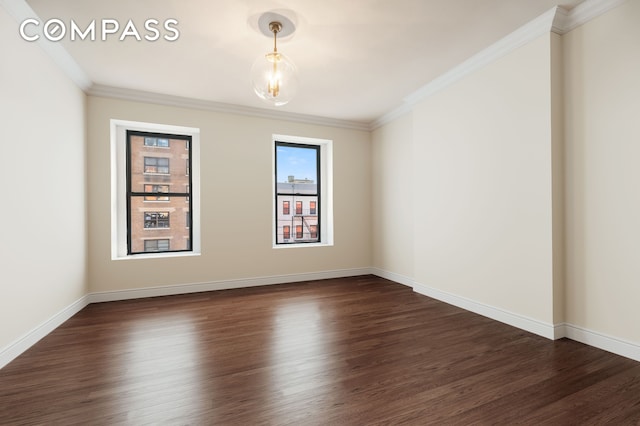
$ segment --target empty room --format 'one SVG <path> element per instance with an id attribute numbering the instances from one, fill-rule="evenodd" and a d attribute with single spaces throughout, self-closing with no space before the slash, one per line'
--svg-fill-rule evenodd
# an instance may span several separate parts
<path id="1" fill-rule="evenodd" d="M 3 123 L 0 279 L 0 425 L 252 425 L 489 424 L 640 425 L 640 0 L 324 0 L 114 0 L 0 0 L 0 114 Z"/>

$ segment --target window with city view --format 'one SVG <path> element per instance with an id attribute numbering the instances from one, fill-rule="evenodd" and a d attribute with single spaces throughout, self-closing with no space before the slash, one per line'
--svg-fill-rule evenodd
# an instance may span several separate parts
<path id="1" fill-rule="evenodd" d="M 190 165 L 191 167 L 191 136 L 183 135 L 149 133 L 129 130 L 126 134 L 127 164 L 127 232 L 128 254 L 175 252 L 191 250 L 192 231 L 191 226 L 192 218 Z"/>
<path id="2" fill-rule="evenodd" d="M 275 157 L 276 231 L 276 244 L 320 243 L 319 232 L 321 221 L 318 213 L 320 204 L 320 146 L 275 141 Z"/>

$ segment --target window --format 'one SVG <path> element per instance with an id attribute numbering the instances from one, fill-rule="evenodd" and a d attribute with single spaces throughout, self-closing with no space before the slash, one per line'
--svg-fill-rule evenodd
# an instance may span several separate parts
<path id="1" fill-rule="evenodd" d="M 169 139 L 161 138 L 149 137 L 145 137 L 144 141 L 144 145 L 146 146 L 159 147 L 168 148 L 169 146 Z"/>
<path id="2" fill-rule="evenodd" d="M 157 194 L 160 193 L 169 193 L 169 185 L 160 185 L 144 184 L 144 192 L 147 193 Z M 144 201 L 169 201 L 169 196 L 158 196 L 160 195 L 149 196 L 145 195 Z"/>
<path id="3" fill-rule="evenodd" d="M 157 239 L 153 240 L 144 240 L 144 252 L 158 252 L 169 251 L 170 245 L 169 239 Z"/>
<path id="4" fill-rule="evenodd" d="M 155 228 L 170 228 L 169 212 L 144 212 L 144 229 Z"/>
<path id="5" fill-rule="evenodd" d="M 144 157 L 144 173 L 168 174 L 170 173 L 169 164 L 169 158 L 148 157 Z"/>
<path id="6" fill-rule="evenodd" d="M 191 224 L 190 191 L 190 177 L 175 171 L 171 172 L 170 165 L 171 159 L 185 158 L 186 163 L 190 162 L 189 152 L 185 153 L 182 147 L 192 136 L 176 134 L 156 134 L 130 130 L 126 132 L 127 174 L 127 253 L 130 255 L 148 252 L 190 251 L 186 240 L 191 238 L 190 226 L 182 226 L 179 219 L 175 226 L 171 227 L 171 212 L 182 211 L 187 203 L 185 224 Z M 149 236 L 173 240 L 171 247 L 161 244 L 151 250 L 147 250 L 146 241 L 152 241 Z M 146 201 L 164 201 L 162 210 L 149 210 L 149 206 L 142 203 Z M 158 146 L 167 150 L 163 157 L 149 156 Z"/>
<path id="7" fill-rule="evenodd" d="M 201 247 L 200 226 L 200 129 L 185 127 L 111 119 L 111 198 L 112 202 L 111 227 L 111 237 L 112 259 L 143 259 L 151 257 L 162 257 L 199 255 Z M 188 163 L 189 177 L 181 166 Z"/>
<path id="8" fill-rule="evenodd" d="M 273 241 L 274 247 L 295 247 L 333 244 L 332 185 L 332 141 L 281 135 L 273 135 L 274 180 L 274 214 Z M 295 232 L 293 241 L 291 232 Z"/>

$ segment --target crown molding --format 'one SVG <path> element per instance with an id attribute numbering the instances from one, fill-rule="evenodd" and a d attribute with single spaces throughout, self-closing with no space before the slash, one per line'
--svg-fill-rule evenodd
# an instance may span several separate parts
<path id="1" fill-rule="evenodd" d="M 558 31 L 553 31 L 561 35 L 566 33 L 591 20 L 619 6 L 629 0 L 587 0 L 578 5 L 570 11 L 564 24 Z"/>
<path id="2" fill-rule="evenodd" d="M 370 131 L 370 124 L 366 122 L 343 120 L 311 115 L 272 110 L 197 99 L 116 87 L 94 84 L 86 91 L 87 95 L 155 104 L 176 107 L 195 109 L 270 119 L 291 121 L 302 123 L 365 131 Z"/>
<path id="3" fill-rule="evenodd" d="M 629 0 L 587 0 L 569 11 L 559 6 L 551 9 L 500 40 L 404 98 L 404 104 L 375 120 L 371 124 L 372 130 L 390 122 L 412 109 L 416 103 L 433 95 L 461 79 L 465 76 L 477 70 L 545 34 L 551 32 L 562 35 L 622 4 Z"/>
<path id="4" fill-rule="evenodd" d="M 33 43 L 37 43 L 79 88 L 89 95 L 134 101 L 147 102 L 162 105 L 190 108 L 249 116 L 365 131 L 370 131 L 380 127 L 411 111 L 416 103 L 431 96 L 447 87 L 469 74 L 500 58 L 546 33 L 553 32 L 562 35 L 624 3 L 629 0 L 587 0 L 569 11 L 559 6 L 553 8 L 452 69 L 404 98 L 403 104 L 371 122 L 345 120 L 243 106 L 161 94 L 95 84 L 64 48 L 61 44 L 48 41 L 42 37 Z M 37 18 L 36 14 L 24 0 L 0 0 L 0 5 L 19 23 L 28 18 Z"/>
<path id="5" fill-rule="evenodd" d="M 205 110 L 224 113 L 229 113 L 262 118 L 281 120 L 364 131 L 370 131 L 370 123 L 360 121 L 344 120 L 318 116 L 257 108 L 162 94 L 95 84 L 60 43 L 52 42 L 40 37 L 37 41 L 24 43 L 36 43 L 46 52 L 61 69 L 79 88 L 89 95 L 172 106 Z M 40 18 L 24 0 L 0 0 L 0 4 L 18 24 L 29 18 Z"/>
<path id="6" fill-rule="evenodd" d="M 557 11 L 562 8 L 556 6 L 508 35 L 487 48 L 476 54 L 452 69 L 411 94 L 404 98 L 405 102 L 413 106 L 420 101 L 429 97 L 458 81 L 467 75 L 489 64 L 545 34 L 551 30 Z"/>
<path id="7" fill-rule="evenodd" d="M 62 70 L 81 90 L 85 91 L 90 87 L 92 83 L 89 77 L 84 71 L 64 48 L 60 43 L 51 42 L 40 36 L 39 40 L 32 42 L 23 41 L 26 43 L 34 43 L 44 50 Z M 0 0 L 0 4 L 15 20 L 19 24 L 29 18 L 40 18 L 24 0 Z"/>
<path id="8" fill-rule="evenodd" d="M 570 12 L 565 9 L 561 7 L 555 7 L 555 13 L 552 20 L 550 30 L 551 32 L 559 34 L 563 34 L 567 31 L 565 29 L 570 18 Z"/>
<path id="9" fill-rule="evenodd" d="M 405 102 L 398 107 L 388 112 L 382 116 L 372 121 L 369 126 L 371 132 L 387 124 L 408 113 L 412 112 L 414 106 Z"/>

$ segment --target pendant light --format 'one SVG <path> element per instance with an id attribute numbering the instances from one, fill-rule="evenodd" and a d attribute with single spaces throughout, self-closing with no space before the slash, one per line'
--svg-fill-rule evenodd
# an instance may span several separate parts
<path id="1" fill-rule="evenodd" d="M 277 46 L 277 35 L 283 31 L 283 23 L 280 21 L 271 21 L 268 25 L 269 32 L 273 34 L 273 51 L 261 56 L 257 58 L 252 67 L 251 74 L 253 88 L 258 97 L 270 104 L 276 106 L 286 105 L 294 96 L 297 90 L 298 83 L 296 66 L 287 56 L 278 51 Z"/>

